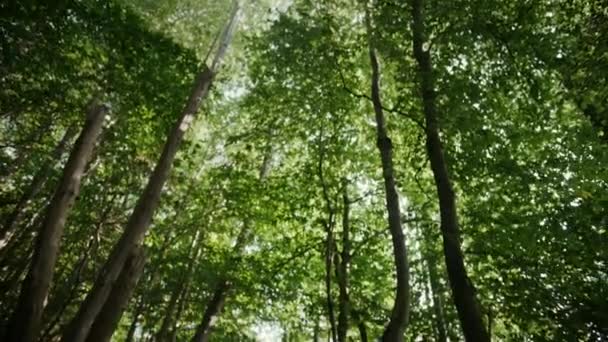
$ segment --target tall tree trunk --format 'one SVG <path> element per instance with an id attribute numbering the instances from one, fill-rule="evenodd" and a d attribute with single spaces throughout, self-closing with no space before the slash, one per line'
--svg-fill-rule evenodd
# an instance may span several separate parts
<path id="1" fill-rule="evenodd" d="M 118 324 L 141 275 L 145 262 L 145 254 L 142 246 L 139 246 L 131 253 L 114 286 L 111 293 L 100 312 L 97 316 L 91 328 L 88 336 L 86 342 L 106 342 L 110 340 Z"/>
<path id="2" fill-rule="evenodd" d="M 125 342 L 133 342 L 134 340 L 135 332 L 137 328 L 137 323 L 139 319 L 139 316 L 143 313 L 144 305 L 145 303 L 143 294 L 142 294 L 137 305 L 134 313 L 133 314 L 132 320 L 128 330 L 127 335 L 125 339 Z"/>
<path id="3" fill-rule="evenodd" d="M 443 308 L 443 304 L 438 276 L 434 258 L 427 257 L 427 264 L 430 283 L 431 295 L 433 302 L 433 309 L 435 316 L 435 323 L 437 331 L 437 342 L 446 342 L 447 338 L 445 316 Z"/>
<path id="4" fill-rule="evenodd" d="M 229 281 L 222 279 L 216 288 L 207 306 L 201 323 L 198 327 L 194 336 L 191 340 L 191 342 L 205 342 L 209 341 L 211 331 L 214 326 L 223 307 L 226 299 L 226 294 L 231 287 Z"/>
<path id="5" fill-rule="evenodd" d="M 47 306 L 46 313 L 49 314 L 50 322 L 42 334 L 40 340 L 44 341 L 54 334 L 53 331 L 63 317 L 65 312 L 75 298 L 82 281 L 82 274 L 89 262 L 93 257 L 94 252 L 98 247 L 97 239 L 103 227 L 106 223 L 113 208 L 115 201 L 116 195 L 113 195 L 100 216 L 90 237 L 86 248 L 73 270 L 65 286 L 67 289 L 67 294 L 55 295 L 55 302 L 51 301 Z"/>
<path id="6" fill-rule="evenodd" d="M 211 68 L 205 66 L 197 76 L 188 101 L 177 122 L 167 139 L 162 153 L 143 193 L 139 199 L 120 239 L 113 249 L 101 271 L 94 285 L 74 318 L 63 335 L 63 342 L 82 342 L 87 335 L 92 323 L 108 296 L 129 254 L 143 239 L 149 227 L 155 210 L 158 205 L 163 186 L 167 179 L 174 159 L 186 131 L 195 117 L 201 102 L 205 98 L 226 51 L 236 25 L 240 4 L 235 0 L 235 5 L 227 26 L 224 31 Z"/>
<path id="7" fill-rule="evenodd" d="M 201 322 L 197 328 L 195 334 L 190 342 L 205 342 L 209 340 L 213 328 L 224 306 L 226 298 L 232 286 L 233 273 L 238 268 L 243 252 L 251 237 L 251 221 L 245 220 L 240 231 L 233 248 L 232 258 L 227 263 L 224 269 L 233 270 L 220 277 L 212 296 L 206 308 Z M 273 152 L 271 146 L 266 152 L 261 166 L 259 172 L 259 180 L 264 181 L 269 175 Z"/>
<path id="8" fill-rule="evenodd" d="M 332 341 L 337 341 L 337 327 L 335 315 L 335 311 L 333 299 L 332 294 L 332 263 L 334 254 L 334 250 L 333 231 L 331 223 L 326 223 L 326 236 L 325 259 L 325 281 L 326 303 L 328 315 L 328 320 L 330 324 L 330 328 Z M 330 221 L 332 220 L 330 217 Z"/>
<path id="9" fill-rule="evenodd" d="M 324 146 L 321 144 L 319 153 L 318 174 L 322 190 L 322 194 L 326 207 L 328 217 L 326 221 L 324 221 L 324 226 L 326 235 L 325 242 L 324 260 L 325 264 L 325 284 L 326 306 L 332 341 L 337 341 L 337 326 L 334 303 L 332 295 L 332 262 L 337 262 L 334 259 L 335 247 L 334 234 L 333 230 L 335 225 L 336 210 L 333 203 L 332 199 L 330 198 L 328 186 L 326 183 L 323 170 L 324 154 Z M 336 273 L 340 270 L 336 267 Z"/>
<path id="10" fill-rule="evenodd" d="M 190 283 L 188 283 L 183 290 L 178 300 L 179 302 L 177 310 L 174 317 L 170 333 L 167 341 L 174 342 L 176 341 L 178 328 L 178 323 L 182 315 L 188 300 L 188 296 L 190 288 Z"/>
<path id="11" fill-rule="evenodd" d="M 476 297 L 475 290 L 467 274 L 461 249 L 455 195 L 450 181 L 439 134 L 439 128 L 435 97 L 434 83 L 430 52 L 423 47 L 425 42 L 424 21 L 422 10 L 422 0 L 412 0 L 413 32 L 413 42 L 414 56 L 419 66 L 420 86 L 426 125 L 426 145 L 436 185 L 439 201 L 444 252 L 452 293 L 466 341 L 482 342 L 489 341 L 489 337 L 483 322 L 480 307 Z"/>
<path id="12" fill-rule="evenodd" d="M 317 317 L 313 330 L 313 342 L 319 342 L 320 340 L 320 326 L 319 317 Z"/>
<path id="13" fill-rule="evenodd" d="M 58 253 L 60 240 L 68 213 L 80 189 L 81 177 L 94 148 L 97 139 L 102 129 L 103 120 L 108 110 L 106 106 L 92 104 L 88 110 L 86 120 L 82 131 L 65 166 L 62 178 L 53 197 L 50 202 L 43 222 L 38 235 L 31 265 L 27 276 L 23 283 L 18 303 L 8 328 L 5 341 L 34 342 L 38 337 L 44 304 L 52 279 L 53 271 Z"/>
<path id="14" fill-rule="evenodd" d="M 343 179 L 343 201 L 342 230 L 342 242 L 341 261 L 337 268 L 338 272 L 339 296 L 338 336 L 338 342 L 346 342 L 348 330 L 349 313 L 350 309 L 349 296 L 349 281 L 350 247 L 350 201 L 348 195 L 348 182 Z"/>
<path id="15" fill-rule="evenodd" d="M 14 208 L 5 221 L 0 232 L 0 250 L 5 247 L 22 219 L 28 204 L 42 189 L 49 177 L 53 168 L 53 164 L 60 159 L 70 141 L 77 131 L 74 125 L 68 128 L 50 155 L 49 160 L 42 165 L 40 169 L 35 175 L 27 188 L 19 198 Z"/>
<path id="16" fill-rule="evenodd" d="M 201 253 L 201 249 L 199 245 L 202 235 L 200 231 L 197 231 L 195 238 L 191 245 L 188 258 L 189 262 L 187 269 L 181 278 L 178 285 L 172 294 L 166 309 L 160 330 L 158 331 L 156 340 L 160 342 L 167 341 L 169 337 L 173 323 L 176 319 L 174 314 L 179 300 L 187 289 L 189 285 L 194 268 Z"/>
<path id="17" fill-rule="evenodd" d="M 361 321 L 358 322 L 358 328 L 361 342 L 368 342 L 367 330 L 365 322 L 361 320 Z"/>
<path id="18" fill-rule="evenodd" d="M 370 62 L 372 71 L 371 94 L 375 115 L 377 130 L 377 145 L 381 157 L 386 199 L 386 205 L 388 213 L 388 222 L 392 240 L 397 282 L 396 294 L 390 320 L 382 336 L 382 341 L 399 342 L 403 341 L 403 335 L 408 322 L 410 300 L 409 267 L 405 238 L 402 228 L 399 199 L 396 187 L 393 168 L 392 149 L 392 143 L 388 136 L 380 94 L 380 78 L 379 65 L 373 43 L 371 21 L 369 9 L 366 9 L 366 18 Z"/>

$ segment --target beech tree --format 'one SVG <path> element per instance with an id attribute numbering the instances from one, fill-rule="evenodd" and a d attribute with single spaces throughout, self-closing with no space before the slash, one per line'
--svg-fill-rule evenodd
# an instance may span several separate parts
<path id="1" fill-rule="evenodd" d="M 355 0 L 231 1 L 64 0 L 0 2 L 0 335 L 9 341 L 451 341 L 601 341 L 607 338 L 608 188 L 606 129 L 606 5 L 596 1 L 363 1 Z M 95 96 L 112 111 L 102 119 L 103 106 L 93 135 L 82 111 Z"/>

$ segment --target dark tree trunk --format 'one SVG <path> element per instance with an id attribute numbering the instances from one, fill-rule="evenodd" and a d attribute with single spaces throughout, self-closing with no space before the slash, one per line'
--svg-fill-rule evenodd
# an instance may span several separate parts
<path id="1" fill-rule="evenodd" d="M 106 342 L 110 340 L 116 328 L 142 273 L 145 262 L 145 257 L 143 247 L 136 247 L 129 257 L 117 280 L 112 289 L 111 293 L 100 312 L 93 323 L 86 341 L 89 342 Z"/>
<path id="2" fill-rule="evenodd" d="M 366 21 L 369 39 L 369 54 L 372 73 L 371 94 L 375 115 L 377 130 L 377 145 L 381 157 L 386 196 L 386 205 L 388 213 L 388 222 L 392 240 L 397 282 L 396 294 L 390 320 L 383 333 L 382 340 L 389 342 L 401 342 L 408 322 L 410 299 L 409 268 L 405 238 L 402 228 L 399 199 L 396 187 L 393 168 L 392 145 L 388 135 L 380 94 L 380 71 L 375 49 L 373 45 L 369 10 L 366 10 Z"/>
<path id="3" fill-rule="evenodd" d="M 224 306 L 226 294 L 232 286 L 227 280 L 221 280 L 221 281 L 216 288 L 207 306 L 201 323 L 197 328 L 195 335 L 191 340 L 191 342 L 208 342 L 213 328 Z"/>
<path id="4" fill-rule="evenodd" d="M 441 291 L 436 267 L 434 258 L 427 258 L 428 271 L 430 283 L 431 295 L 433 302 L 433 309 L 435 316 L 435 323 L 437 331 L 437 342 L 447 342 L 446 326 L 445 317 L 443 306 L 443 301 L 441 297 Z"/>
<path id="5" fill-rule="evenodd" d="M 425 41 L 424 22 L 422 10 L 422 0 L 412 0 L 413 30 L 413 43 L 414 55 L 419 67 L 420 81 L 420 87 L 426 124 L 426 145 L 436 185 L 439 201 L 444 252 L 452 293 L 466 341 L 482 342 L 489 341 L 489 337 L 483 322 L 480 308 L 473 285 L 468 277 L 460 244 L 460 236 L 457 216 L 455 195 L 450 181 L 439 134 L 439 128 L 435 97 L 434 85 L 430 52 L 424 50 L 423 46 Z"/>
<path id="6" fill-rule="evenodd" d="M 140 298 L 134 313 L 133 314 L 132 320 L 126 337 L 125 342 L 134 342 L 135 332 L 137 328 L 137 323 L 139 319 L 139 317 L 143 312 L 144 306 L 145 304 L 144 297 L 143 294 Z"/>
<path id="7" fill-rule="evenodd" d="M 228 293 L 232 287 L 232 282 L 235 270 L 237 270 L 244 250 L 250 239 L 251 231 L 251 222 L 245 220 L 233 248 L 232 258 L 227 263 L 225 269 L 232 270 L 221 277 L 207 306 L 201 322 L 197 328 L 195 334 L 191 340 L 193 342 L 205 342 L 209 340 L 213 328 L 217 320 L 223 309 Z M 268 176 L 270 169 L 273 151 L 270 147 L 266 152 L 259 171 L 259 180 L 264 181 Z"/>
<path id="8" fill-rule="evenodd" d="M 83 342 L 95 318 L 102 308 L 110 293 L 113 285 L 118 277 L 129 255 L 137 245 L 141 243 L 150 225 L 155 210 L 158 205 L 162 189 L 169 175 L 173 161 L 186 131 L 196 114 L 201 102 L 206 96 L 214 76 L 210 69 L 205 67 L 197 76 L 190 96 L 186 106 L 167 139 L 162 153 L 143 193 L 140 197 L 127 223 L 124 232 L 115 246 L 99 274 L 97 280 L 74 318 L 70 323 L 63 336 L 63 342 Z"/>
<path id="9" fill-rule="evenodd" d="M 338 337 L 338 342 L 346 342 L 348 330 L 349 313 L 350 309 L 349 296 L 349 269 L 351 248 L 350 235 L 350 204 L 348 196 L 347 182 L 345 179 L 342 186 L 343 188 L 343 201 L 342 230 L 342 244 L 341 261 L 337 268 L 338 272 L 339 296 Z"/>
<path id="10" fill-rule="evenodd" d="M 359 321 L 358 326 L 361 342 L 368 342 L 367 329 L 364 321 Z"/>
<path id="11" fill-rule="evenodd" d="M 14 230 L 18 227 L 21 220 L 30 201 L 38 195 L 51 174 L 53 164 L 60 159 L 73 136 L 76 134 L 76 126 L 70 126 L 66 131 L 62 138 L 51 153 L 49 160 L 41 166 L 40 170 L 36 173 L 27 189 L 22 194 L 19 198 L 13 210 L 7 218 L 0 232 L 0 249 L 2 249 L 8 244 L 8 240 L 13 236 Z"/>
<path id="12" fill-rule="evenodd" d="M 23 283 L 18 303 L 8 328 L 5 341 L 34 342 L 37 338 L 39 333 L 43 307 L 52 279 L 53 271 L 58 253 L 60 240 L 68 213 L 80 189 L 81 177 L 94 148 L 98 137 L 102 129 L 103 120 L 108 108 L 102 105 L 92 105 L 88 110 L 84 127 L 77 141 L 65 166 L 62 178 L 53 197 L 50 202 L 36 241 L 36 245 L 28 274 Z"/>
<path id="13" fill-rule="evenodd" d="M 330 336 L 333 341 L 337 341 L 337 326 L 334 303 L 332 295 L 332 262 L 335 262 L 334 258 L 335 248 L 334 234 L 333 230 L 335 225 L 336 210 L 330 197 L 328 187 L 326 183 L 323 170 L 324 154 L 324 147 L 321 145 L 319 154 L 318 173 L 322 189 L 322 193 L 325 204 L 328 217 L 326 221 L 323 222 L 326 235 L 325 242 L 324 260 L 325 264 L 325 276 L 324 280 L 325 286 L 326 304 L 328 319 L 330 327 Z M 336 266 L 336 272 L 338 272 L 338 268 Z"/>
<path id="14" fill-rule="evenodd" d="M 169 340 L 169 335 L 172 331 L 173 323 L 177 318 L 174 312 L 175 311 L 179 301 L 187 290 L 193 271 L 201 252 L 199 242 L 202 236 L 200 230 L 196 235 L 196 236 L 191 245 L 188 258 L 189 262 L 188 266 L 180 280 L 178 285 L 173 292 L 170 299 L 159 331 L 157 334 L 157 341 L 161 342 Z"/>
<path id="15" fill-rule="evenodd" d="M 325 259 L 325 281 L 326 303 L 328 315 L 328 318 L 330 325 L 331 336 L 333 341 L 337 341 L 337 327 L 335 315 L 335 311 L 331 288 L 332 290 L 332 265 L 334 250 L 333 231 L 331 227 L 331 223 L 328 223 L 326 229 L 326 236 Z"/>

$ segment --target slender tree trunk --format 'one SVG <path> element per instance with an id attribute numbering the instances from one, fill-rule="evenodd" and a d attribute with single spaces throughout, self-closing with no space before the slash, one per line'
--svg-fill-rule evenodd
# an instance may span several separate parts
<path id="1" fill-rule="evenodd" d="M 403 335 L 408 322 L 410 298 L 409 267 L 405 238 L 402 228 L 399 199 L 396 187 L 393 168 L 392 143 L 388 136 L 380 94 L 380 76 L 379 65 L 373 43 L 371 23 L 369 9 L 366 9 L 366 20 L 369 42 L 369 54 L 372 73 L 371 94 L 375 115 L 377 130 L 377 145 L 381 157 L 386 196 L 386 205 L 388 213 L 388 222 L 393 244 L 393 251 L 396 268 L 397 287 L 395 299 L 390 320 L 382 336 L 382 341 L 399 342 L 403 341 Z"/>
<path id="2" fill-rule="evenodd" d="M 325 284 L 326 306 L 332 341 L 337 341 L 337 326 L 334 303 L 332 295 L 332 262 L 337 262 L 334 259 L 335 245 L 333 228 L 334 230 L 336 212 L 331 198 L 330 197 L 328 187 L 326 183 L 323 170 L 324 154 L 324 148 L 321 144 L 319 155 L 318 174 L 322 189 L 322 193 L 325 203 L 328 217 L 324 224 L 325 234 L 326 232 L 324 257 L 325 267 Z M 336 267 L 336 273 L 340 270 Z"/>
<path id="3" fill-rule="evenodd" d="M 223 307 L 226 299 L 226 294 L 231 287 L 231 284 L 226 280 L 221 280 L 214 292 L 211 299 L 208 304 L 201 323 L 198 327 L 194 336 L 191 340 L 191 342 L 205 342 L 209 341 L 211 331 L 214 326 Z"/>
<path id="4" fill-rule="evenodd" d="M 142 246 L 136 248 L 130 255 L 113 288 L 111 293 L 100 312 L 93 323 L 86 341 L 89 342 L 106 342 L 110 340 L 118 324 L 141 275 L 145 262 L 145 256 Z"/>
<path id="5" fill-rule="evenodd" d="M 348 196 L 347 182 L 345 179 L 342 186 L 343 188 L 343 196 L 342 235 L 342 244 L 341 261 L 337 268 L 338 272 L 339 296 L 338 337 L 338 342 L 346 342 L 348 330 L 349 313 L 350 309 L 349 296 L 349 280 L 350 248 L 350 204 Z"/>
<path id="6" fill-rule="evenodd" d="M 317 317 L 314 328 L 313 333 L 313 341 L 315 342 L 319 342 L 320 340 L 320 330 L 319 317 Z"/>
<path id="7" fill-rule="evenodd" d="M 195 84 L 187 105 L 168 138 L 161 156 L 153 172 L 143 193 L 140 197 L 128 222 L 123 234 L 113 249 L 91 290 L 64 334 L 63 340 L 67 342 L 82 342 L 87 334 L 96 315 L 100 311 L 110 292 L 129 254 L 137 244 L 141 243 L 148 229 L 155 210 L 158 205 L 162 189 L 168 176 L 174 159 L 185 132 L 192 121 L 202 99 L 206 96 L 214 74 L 206 67 L 196 78 Z"/>
<path id="8" fill-rule="evenodd" d="M 360 336 L 361 342 L 368 342 L 367 330 L 366 325 L 364 321 L 359 321 L 358 324 L 358 328 Z"/>
<path id="9" fill-rule="evenodd" d="M 428 271 L 430 283 L 431 295 L 433 302 L 433 309 L 435 316 L 435 323 L 437 331 L 437 342 L 446 342 L 447 338 L 445 316 L 443 308 L 443 302 L 441 297 L 441 293 L 439 281 L 437 271 L 433 258 L 427 258 Z"/>
<path id="10" fill-rule="evenodd" d="M 180 295 L 178 308 L 175 315 L 169 336 L 168 341 L 172 342 L 176 341 L 177 335 L 178 323 L 183 313 L 185 307 L 187 303 L 190 286 L 189 282 L 185 287 Z"/>
<path id="11" fill-rule="evenodd" d="M 188 266 L 176 289 L 173 292 L 170 299 L 159 331 L 157 334 L 157 341 L 162 342 L 168 340 L 171 329 L 176 318 L 174 312 L 182 295 L 187 288 L 190 282 L 191 276 L 194 270 L 194 266 L 196 265 L 201 252 L 199 244 L 202 235 L 200 231 L 198 231 L 193 241 L 190 249 L 188 258 L 189 262 Z"/>
<path id="12" fill-rule="evenodd" d="M 490 340 L 483 322 L 480 308 L 473 285 L 468 277 L 460 244 L 460 236 L 457 215 L 455 195 L 450 181 L 439 134 L 439 128 L 435 97 L 434 85 L 430 52 L 423 47 L 425 41 L 424 22 L 422 10 L 422 0 L 412 0 L 413 30 L 413 42 L 414 56 L 419 66 L 420 82 L 420 87 L 426 124 L 426 143 L 439 199 L 442 237 L 445 257 L 452 293 L 466 341 L 484 342 Z"/>
<path id="13" fill-rule="evenodd" d="M 237 269 L 244 250 L 250 239 L 251 231 L 251 222 L 246 220 L 243 225 L 237 237 L 233 251 L 231 260 L 227 262 L 225 269 L 233 270 L 225 275 L 221 276 L 212 296 L 207 306 L 202 319 L 191 342 L 205 342 L 209 340 L 213 328 L 224 306 L 226 298 L 232 286 L 233 272 Z M 259 180 L 264 181 L 267 177 L 270 171 L 271 162 L 273 153 L 272 148 L 269 148 L 263 159 L 259 174 Z"/>
<path id="14" fill-rule="evenodd" d="M 0 249 L 3 249 L 7 245 L 8 241 L 12 236 L 15 230 L 18 226 L 30 201 L 38 195 L 51 174 L 53 164 L 61 158 L 69 142 L 76 133 L 76 126 L 70 126 L 66 131 L 62 138 L 51 153 L 49 160 L 41 166 L 40 170 L 36 173 L 28 187 L 19 198 L 13 210 L 7 218 L 0 232 Z"/>
<path id="15" fill-rule="evenodd" d="M 95 225 L 95 227 L 90 237 L 86 248 L 76 265 L 66 285 L 67 291 L 67 295 L 55 295 L 55 303 L 51 302 L 47 307 L 46 312 L 52 319 L 42 334 L 41 338 L 42 342 L 52 335 L 53 331 L 63 317 L 64 313 L 75 298 L 78 290 L 82 282 L 82 274 L 90 260 L 92 259 L 93 251 L 97 249 L 98 245 L 96 239 L 103 227 L 106 223 L 112 210 L 116 197 L 112 195 L 111 199 L 101 214 L 99 220 Z M 57 308 L 60 304 L 61 306 Z"/>
<path id="16" fill-rule="evenodd" d="M 105 105 L 91 105 L 88 111 L 86 121 L 82 131 L 65 166 L 62 178 L 53 197 L 50 202 L 43 222 L 36 240 L 36 244 L 29 272 L 23 283 L 19 300 L 8 329 L 5 341 L 34 342 L 38 337 L 44 303 L 52 280 L 53 272 L 59 248 L 60 240 L 68 213 L 79 191 L 82 174 L 94 148 L 97 139 L 102 129 L 103 120 L 108 109 Z"/>
<path id="17" fill-rule="evenodd" d="M 137 324 L 139 317 L 142 313 L 144 308 L 144 296 L 142 295 L 133 314 L 133 317 L 126 337 L 125 342 L 133 342 L 136 329 L 137 329 Z"/>
<path id="18" fill-rule="evenodd" d="M 139 199 L 122 236 L 115 246 L 100 273 L 93 287 L 63 336 L 63 342 L 82 342 L 87 334 L 93 321 L 109 294 L 123 266 L 128 255 L 134 247 L 142 241 L 148 229 L 155 210 L 158 205 L 163 186 L 169 174 L 174 159 L 186 131 L 195 117 L 201 102 L 206 96 L 228 46 L 235 28 L 240 8 L 239 2 L 235 0 L 235 5 L 227 26 L 223 33 L 222 38 L 211 68 L 205 67 L 197 76 L 191 93 L 187 103 L 179 119 L 167 139 L 163 151 L 143 193 Z"/>
<path id="19" fill-rule="evenodd" d="M 331 333 L 332 341 L 337 341 L 337 327 L 335 315 L 335 311 L 331 288 L 332 290 L 332 264 L 334 252 L 333 230 L 331 223 L 326 223 L 326 237 L 325 260 L 325 282 L 326 302 L 328 314 L 328 318 L 330 325 L 330 329 Z M 332 220 L 330 217 L 330 221 Z"/>

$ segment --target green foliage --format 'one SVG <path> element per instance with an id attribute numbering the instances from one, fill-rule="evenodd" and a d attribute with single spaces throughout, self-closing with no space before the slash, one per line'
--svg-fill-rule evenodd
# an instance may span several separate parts
<path id="1" fill-rule="evenodd" d="M 178 341 L 191 339 L 217 284 L 227 278 L 232 286 L 212 337 L 214 341 L 253 341 L 269 328 L 269 340 L 306 341 L 329 334 L 324 283 L 325 224 L 334 208 L 336 251 L 343 251 L 341 216 L 344 178 L 350 199 L 351 240 L 349 340 L 359 340 L 357 323 L 365 322 L 370 339 L 380 336 L 389 317 L 394 293 L 394 267 L 369 89 L 370 79 L 363 2 L 345 0 L 325 2 L 301 1 L 245 4 L 243 22 L 229 58 L 180 151 L 145 243 L 148 259 L 144 274 L 113 338 L 124 340 L 131 325 L 136 324 L 136 341 L 155 336 L 168 316 Z M 607 60 L 607 8 L 600 1 L 456 1 L 425 4 L 443 144 L 458 199 L 465 262 L 495 340 L 565 341 L 602 340 L 608 336 L 608 229 Z M 45 312 L 43 341 L 53 340 L 77 310 L 121 232 L 160 153 L 167 134 L 185 104 L 193 79 L 229 14 L 230 1 L 71 1 L 51 4 L 41 1 L 14 1 L 0 4 L 0 219 L 3 224 L 38 171 L 50 165 L 51 173 L 40 194 L 26 205 L 17 233 L 0 250 L 0 316 L 8 317 L 30 257 L 33 236 L 66 158 L 52 160 L 48 157 L 69 126 L 81 127 L 84 106 L 96 96 L 113 107 L 78 199 L 69 216 L 53 284 Z M 424 147 L 421 103 L 411 45 L 410 8 L 406 2 L 377 1 L 371 9 L 373 29 L 382 68 L 381 94 L 394 151 L 395 170 L 411 267 L 412 307 L 407 341 L 437 340 L 437 300 L 441 299 L 443 318 L 450 341 L 462 339 L 443 260 L 435 186 Z M 247 235 L 244 249 L 234 247 L 245 226 Z M 430 286 L 432 269 L 438 273 L 437 287 Z M 336 276 L 331 294 L 337 303 Z"/>

